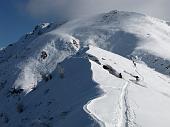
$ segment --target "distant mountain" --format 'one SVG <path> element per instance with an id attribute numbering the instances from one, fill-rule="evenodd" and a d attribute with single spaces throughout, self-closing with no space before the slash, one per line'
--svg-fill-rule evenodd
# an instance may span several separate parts
<path id="1" fill-rule="evenodd" d="M 83 127 L 151 127 L 170 127 L 169 119 L 170 115 L 169 109 L 170 105 L 170 37 L 170 28 L 168 22 L 137 13 L 131 12 L 111 11 L 111 12 L 64 22 L 60 24 L 54 23 L 44 23 L 36 26 L 33 31 L 22 36 L 16 43 L 8 45 L 7 47 L 0 50 L 0 127 Z"/>

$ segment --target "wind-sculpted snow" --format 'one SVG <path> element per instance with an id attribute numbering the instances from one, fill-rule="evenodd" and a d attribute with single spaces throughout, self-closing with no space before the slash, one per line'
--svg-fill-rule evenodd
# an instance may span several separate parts
<path id="1" fill-rule="evenodd" d="M 170 28 L 165 21 L 160 20 L 155 18 L 151 18 L 151 17 L 136 13 L 127 12 L 111 11 L 111 12 L 92 17 L 70 21 L 59 28 L 58 30 L 72 35 L 79 39 L 82 46 L 87 45 L 93 45 L 120 55 L 129 58 L 129 56 L 140 56 L 141 58 L 148 66 L 153 67 L 153 65 L 149 64 L 147 60 L 142 58 L 143 57 L 149 59 L 151 54 L 155 60 L 158 56 L 163 60 L 162 63 L 164 63 L 164 59 L 168 61 L 170 60 L 169 52 L 170 46 Z M 160 70 L 161 66 L 155 69 Z M 165 74 L 164 71 L 159 71 L 160 72 Z"/>
<path id="2" fill-rule="evenodd" d="M 26 45 L 17 45 L 17 43 L 13 45 L 8 47 L 1 51 L 5 53 L 4 54 L 1 59 L 1 62 L 0 67 L 4 68 L 5 69 L 0 72 L 3 73 L 7 73 L 6 69 L 10 67 L 13 72 L 12 73 L 8 73 L 11 78 L 10 74 L 14 74 L 17 76 L 12 87 L 21 88 L 25 90 L 25 92 L 29 92 L 33 86 L 37 85 L 37 83 L 41 81 L 43 75 L 49 74 L 50 73 L 56 68 L 57 64 L 57 63 L 61 62 L 67 57 L 77 52 L 79 48 L 79 41 L 73 37 L 70 36 L 65 34 L 64 35 L 55 33 L 57 34 L 48 33 L 48 34 L 39 37 L 25 46 Z M 44 51 L 47 55 L 47 57 L 43 59 L 42 54 Z M 4 79 L 8 78 L 6 77 L 3 78 L 3 74 L 2 76 L 3 80 Z M 73 41 L 76 41 L 76 46 Z"/>

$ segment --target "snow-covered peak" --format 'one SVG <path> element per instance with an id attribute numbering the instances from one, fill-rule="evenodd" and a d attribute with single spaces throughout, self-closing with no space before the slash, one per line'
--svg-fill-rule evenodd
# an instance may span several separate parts
<path id="1" fill-rule="evenodd" d="M 170 28 L 165 21 L 164 21 L 137 13 L 127 12 L 111 11 L 111 12 L 92 17 L 76 20 L 69 22 L 61 27 L 61 30 L 65 31 L 67 33 L 72 34 L 79 39 L 82 43 L 86 45 L 87 44 L 97 45 L 97 46 L 110 51 L 126 56 L 140 51 L 145 52 L 169 59 L 170 59 L 169 53 L 168 49 L 170 48 L 169 46 L 169 42 Z M 127 49 L 122 52 L 122 48 Z"/>
<path id="2" fill-rule="evenodd" d="M 35 26 L 32 32 L 27 33 L 23 36 L 21 37 L 17 43 L 28 43 L 32 41 L 40 36 L 49 32 L 55 29 L 56 29 L 65 23 L 67 22 L 65 21 L 64 21 L 60 23 L 42 23 L 38 25 Z"/>
<path id="3" fill-rule="evenodd" d="M 87 45 L 93 45 L 112 52 L 118 54 L 127 58 L 132 57 L 137 57 L 143 61 L 149 66 L 164 74 L 168 74 L 166 67 L 170 64 L 165 61 L 170 61 L 170 33 L 170 28 L 166 21 L 161 20 L 141 14 L 132 12 L 110 11 L 112 12 L 101 14 L 96 16 L 79 19 L 71 21 L 61 26 L 57 31 L 61 31 L 65 33 L 71 34 L 80 40 L 82 46 Z M 160 68 L 160 63 L 166 63 L 161 70 Z M 153 64 L 151 63 L 158 59 L 158 64 Z M 148 62 L 149 58 L 152 62 Z"/>

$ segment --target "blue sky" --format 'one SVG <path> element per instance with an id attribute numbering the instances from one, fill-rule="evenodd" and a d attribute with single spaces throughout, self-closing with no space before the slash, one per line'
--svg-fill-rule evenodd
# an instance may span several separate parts
<path id="1" fill-rule="evenodd" d="M 32 16 L 23 9 L 23 5 L 26 4 L 23 2 L 21 2 L 25 0 L 0 0 L 0 47 L 3 47 L 9 44 L 10 43 L 16 42 L 23 34 L 28 32 L 32 31 L 32 30 L 36 24 L 38 24 L 41 22 L 48 22 L 52 20 L 49 18 L 43 19 L 38 17 L 34 17 Z"/>
<path id="2" fill-rule="evenodd" d="M 63 18 L 73 18 L 81 16 L 94 14 L 108 11 L 118 9 L 116 10 L 130 11 L 137 12 L 149 15 L 155 17 L 170 21 L 170 10 L 169 6 L 170 4 L 170 0 L 0 0 L 0 47 L 4 47 L 10 43 L 16 42 L 22 35 L 28 32 L 32 31 L 35 25 L 45 22 L 53 22 Z"/>
<path id="3" fill-rule="evenodd" d="M 5 46 L 10 43 L 12 43 L 16 41 L 22 34 L 27 32 L 31 30 L 35 23 L 39 22 L 38 21 L 29 16 L 19 12 L 19 9 L 17 8 L 19 0 L 1 0 L 0 3 L 0 47 Z"/>

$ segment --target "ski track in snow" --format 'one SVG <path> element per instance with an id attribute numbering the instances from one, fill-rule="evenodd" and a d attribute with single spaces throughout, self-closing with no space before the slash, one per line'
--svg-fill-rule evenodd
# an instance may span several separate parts
<path id="1" fill-rule="evenodd" d="M 119 107 L 118 111 L 119 109 L 118 114 L 119 115 L 118 118 L 116 127 L 122 127 L 124 122 L 124 103 L 125 99 L 124 101 L 125 97 L 125 94 L 128 86 L 128 82 L 126 82 L 121 91 L 121 93 L 119 103 Z"/>
<path id="2" fill-rule="evenodd" d="M 137 125 L 134 120 L 135 120 L 135 115 L 134 111 L 130 108 L 130 106 L 128 102 L 128 87 L 130 82 L 128 80 L 123 86 L 121 90 L 121 92 L 118 105 L 117 114 L 116 124 L 112 126 L 119 127 L 137 127 Z M 97 116 L 96 116 L 91 112 L 90 111 L 89 109 L 88 111 L 88 105 L 93 101 L 95 100 L 93 99 L 89 101 L 83 108 L 85 112 L 89 114 L 92 118 L 98 122 L 101 127 L 106 127 L 104 122 L 98 119 Z M 103 96 L 98 97 L 100 98 L 100 97 L 102 98 Z"/>
<path id="3" fill-rule="evenodd" d="M 91 100 L 87 103 L 87 104 L 83 106 L 84 111 L 92 117 L 100 126 L 101 127 L 106 127 L 104 122 L 103 122 L 96 117 L 95 115 L 90 112 L 91 111 L 87 109 L 89 108 L 87 108 L 89 104 L 90 104 L 93 99 Z"/>
<path id="4" fill-rule="evenodd" d="M 135 121 L 136 115 L 134 111 L 130 105 L 130 101 L 128 99 L 128 86 L 130 82 L 128 82 L 125 89 L 124 94 L 124 107 L 125 109 L 124 113 L 125 117 L 125 121 L 124 126 L 127 127 L 138 127 L 137 123 Z"/>
<path id="5" fill-rule="evenodd" d="M 135 122 L 135 112 L 132 110 L 128 101 L 128 87 L 130 82 L 127 81 L 123 87 L 122 88 L 120 97 L 119 102 L 118 116 L 117 125 L 116 123 L 115 127 L 137 127 L 137 124 Z"/>
<path id="6" fill-rule="evenodd" d="M 125 79 L 123 79 L 125 82 L 126 83 L 122 86 L 120 95 L 119 100 L 116 111 L 117 118 L 115 119 L 116 123 L 114 124 L 113 122 L 113 126 L 116 127 L 138 127 L 138 126 L 135 122 L 136 115 L 135 113 L 130 106 L 128 98 L 128 86 L 129 86 L 131 82 Z M 88 104 L 89 106 L 92 101 L 95 101 L 96 97 L 95 99 L 90 100 L 83 108 L 85 112 L 89 114 L 92 118 L 98 122 L 101 127 L 106 127 L 105 123 L 97 118 L 98 117 L 89 110 L 91 109 L 88 109 Z M 136 67 L 134 67 L 134 70 L 140 77 L 141 75 L 142 81 L 144 81 L 144 77 L 138 72 Z M 103 98 L 105 95 L 101 96 L 97 98 Z M 101 87 L 101 90 L 102 88 L 105 92 L 106 91 L 108 90 L 104 90 L 105 89 Z M 131 83 L 135 84 L 134 82 Z M 107 92 L 106 93 L 107 95 Z"/>

